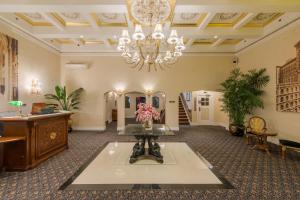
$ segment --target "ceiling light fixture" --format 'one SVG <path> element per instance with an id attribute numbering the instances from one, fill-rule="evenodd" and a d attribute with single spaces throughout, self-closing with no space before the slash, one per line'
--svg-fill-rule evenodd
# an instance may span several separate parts
<path id="1" fill-rule="evenodd" d="M 149 73 L 153 68 L 156 72 L 159 69 L 163 70 L 176 62 L 181 55 L 182 57 L 182 51 L 186 49 L 183 37 L 178 37 L 178 34 L 176 30 L 171 30 L 169 37 L 163 32 L 162 22 L 170 15 L 171 9 L 168 0 L 149 0 L 145 1 L 135 0 L 133 4 L 134 8 L 131 9 L 132 14 L 138 22 L 135 26 L 135 30 L 131 37 L 128 30 L 123 30 L 120 38 L 119 39 L 117 49 L 122 52 L 121 55 L 125 59 L 128 64 L 133 64 L 132 68 L 136 68 L 140 71 L 147 66 Z M 143 33 L 142 24 L 149 25 L 151 29 L 154 25 L 154 30 L 148 34 Z M 169 12 L 170 13 L 162 12 L 162 9 Z"/>

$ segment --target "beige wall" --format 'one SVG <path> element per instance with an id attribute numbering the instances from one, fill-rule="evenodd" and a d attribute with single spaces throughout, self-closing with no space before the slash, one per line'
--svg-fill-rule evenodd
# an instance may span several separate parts
<path id="1" fill-rule="evenodd" d="M 134 91 L 143 92 L 147 89 L 151 89 L 154 91 L 162 91 L 166 93 L 166 122 L 171 128 L 178 129 L 178 96 L 181 91 L 191 91 L 200 89 L 213 90 L 219 89 L 219 84 L 225 79 L 232 67 L 232 56 L 205 55 L 203 56 L 184 56 L 170 69 L 164 72 L 139 72 L 130 68 L 120 56 L 105 56 L 97 55 L 93 56 L 65 55 L 61 57 L 63 80 L 69 89 L 74 89 L 82 86 L 86 91 L 84 94 L 80 112 L 75 115 L 75 125 L 83 129 L 93 128 L 102 130 L 105 126 L 103 118 L 105 116 L 103 113 L 103 94 L 107 91 L 122 87 L 127 91 Z M 65 63 L 70 62 L 86 62 L 90 63 L 89 69 L 83 70 L 75 70 L 64 68 Z M 125 109 L 117 110 L 121 120 L 125 115 Z M 120 107 L 124 102 L 124 97 L 118 97 Z M 123 122 L 119 121 L 119 128 L 122 128 Z M 168 101 L 175 101 L 175 103 L 171 103 Z"/>
<path id="2" fill-rule="evenodd" d="M 32 79 L 38 79 L 41 84 L 42 94 L 53 92 L 54 86 L 60 82 L 60 56 L 46 49 L 41 47 L 35 43 L 17 34 L 5 25 L 0 22 L 0 32 L 8 35 L 18 40 L 19 48 L 19 55 L 18 59 L 19 65 L 19 99 L 28 105 L 23 109 L 26 113 L 30 111 L 32 102 L 43 102 L 44 100 L 43 95 L 34 95 L 30 94 L 30 89 Z M 8 105 L 7 99 L 0 99 L 0 112 L 13 110 L 15 109 Z"/>
<path id="3" fill-rule="evenodd" d="M 300 113 L 294 113 L 276 112 L 276 66 L 280 66 L 284 64 L 287 60 L 296 56 L 296 50 L 294 46 L 300 39 L 300 24 L 299 20 L 295 23 L 268 38 L 238 54 L 239 60 L 239 67 L 245 71 L 250 69 L 259 68 L 266 68 L 268 73 L 271 78 L 270 82 L 266 88 L 266 94 L 263 99 L 264 99 L 265 108 L 263 110 L 259 109 L 254 113 L 261 116 L 266 119 L 268 127 L 270 131 L 278 133 L 280 138 L 285 138 L 300 141 Z"/>
<path id="4" fill-rule="evenodd" d="M 223 93 L 219 92 L 214 92 L 214 122 L 219 125 L 223 126 L 228 129 L 229 125 L 229 119 L 228 114 L 222 111 L 222 104 L 221 98 L 223 97 Z"/>
<path id="5" fill-rule="evenodd" d="M 106 105 L 105 109 L 106 117 L 105 121 L 110 122 L 108 123 L 112 122 L 112 111 L 113 109 L 117 109 L 116 102 L 116 97 L 115 93 L 111 92 L 107 92 L 109 93 L 106 93 L 105 98 Z"/>

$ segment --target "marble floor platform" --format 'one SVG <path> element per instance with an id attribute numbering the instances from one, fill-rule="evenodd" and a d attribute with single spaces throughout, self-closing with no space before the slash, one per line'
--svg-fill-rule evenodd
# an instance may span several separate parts
<path id="1" fill-rule="evenodd" d="M 184 188 L 191 187 L 200 189 L 203 188 L 230 188 L 231 186 L 225 179 L 220 176 L 219 177 L 211 170 L 212 166 L 200 155 L 197 155 L 185 142 L 168 142 L 160 143 L 161 148 L 161 152 L 164 157 L 164 163 L 160 164 L 153 160 L 141 160 L 133 164 L 129 164 L 129 159 L 132 152 L 133 142 L 112 142 L 106 144 L 103 148 L 99 149 L 99 153 L 93 157 L 80 169 L 63 185 L 62 189 L 85 189 L 89 190 L 102 189 L 122 189 L 145 188 L 157 189 L 166 188 Z"/>

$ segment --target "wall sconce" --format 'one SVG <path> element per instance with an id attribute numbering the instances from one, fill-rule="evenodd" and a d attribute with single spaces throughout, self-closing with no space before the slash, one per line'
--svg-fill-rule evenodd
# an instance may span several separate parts
<path id="1" fill-rule="evenodd" d="M 123 89 L 119 88 L 121 89 L 117 89 L 113 92 L 119 97 L 122 96 L 124 92 L 124 89 Z"/>
<path id="2" fill-rule="evenodd" d="M 41 93 L 41 89 L 39 80 L 35 79 L 33 79 L 31 85 L 31 94 L 39 95 Z"/>
<path id="3" fill-rule="evenodd" d="M 145 93 L 147 96 L 151 96 L 153 94 L 153 90 L 149 90 L 151 89 L 147 90 L 146 89 Z"/>

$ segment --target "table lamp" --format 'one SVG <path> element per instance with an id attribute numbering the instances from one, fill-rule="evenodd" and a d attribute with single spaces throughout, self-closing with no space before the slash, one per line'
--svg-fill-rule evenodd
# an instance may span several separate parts
<path id="1" fill-rule="evenodd" d="M 21 117 L 22 113 L 22 108 L 21 110 L 22 106 L 26 105 L 22 103 L 24 102 L 20 101 L 11 101 L 9 102 L 8 103 L 8 104 L 14 107 L 17 107 L 18 109 L 19 114 Z"/>

